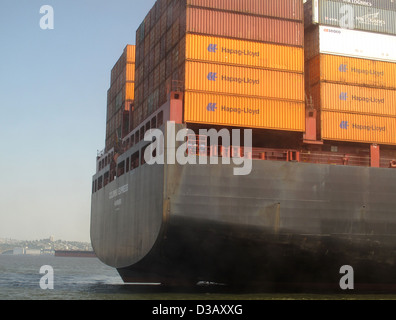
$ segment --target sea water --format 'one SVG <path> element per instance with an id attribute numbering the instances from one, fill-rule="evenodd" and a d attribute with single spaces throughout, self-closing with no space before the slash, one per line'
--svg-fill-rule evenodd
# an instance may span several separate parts
<path id="1" fill-rule="evenodd" d="M 251 292 L 247 291 L 241 292 L 232 291 L 228 292 L 222 287 L 208 287 L 202 286 L 198 289 L 174 288 L 166 288 L 156 285 L 128 285 L 124 284 L 117 271 L 101 262 L 96 258 L 57 257 L 49 255 L 32 256 L 24 255 L 0 255 L 0 300 L 152 300 L 192 300 L 201 301 L 216 300 L 241 301 L 252 300 L 256 301 L 267 300 L 324 300 L 387 299 L 385 300 L 396 299 L 396 295 L 369 295 L 337 294 L 320 294 L 272 293 L 255 291 Z M 39 272 L 43 266 L 50 266 L 53 271 L 53 289 L 43 289 L 39 281 L 48 275 Z"/>

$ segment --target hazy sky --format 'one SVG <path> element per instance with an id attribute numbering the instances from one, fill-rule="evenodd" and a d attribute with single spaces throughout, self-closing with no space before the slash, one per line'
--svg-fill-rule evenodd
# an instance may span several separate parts
<path id="1" fill-rule="evenodd" d="M 58 239 L 90 242 L 91 177 L 95 172 L 95 158 L 98 149 L 103 149 L 105 140 L 106 98 L 110 80 L 110 71 L 127 44 L 135 44 L 135 31 L 156 0 L 106 0 L 0 0 L 0 145 L 1 149 L 0 166 L 1 170 L 0 189 L 0 238 L 8 238 L 34 240 L 53 236 Z M 54 10 L 54 30 L 41 30 L 40 20 L 45 14 L 40 14 L 40 7 L 50 5 Z"/>

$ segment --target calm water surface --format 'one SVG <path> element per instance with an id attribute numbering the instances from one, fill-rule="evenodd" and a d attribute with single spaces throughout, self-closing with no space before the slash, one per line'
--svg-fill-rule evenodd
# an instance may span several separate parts
<path id="1" fill-rule="evenodd" d="M 116 270 L 108 267 L 95 258 L 69 258 L 49 256 L 22 256 L 0 255 L 0 300 L 290 300 L 322 300 L 326 299 L 333 300 L 345 299 L 372 300 L 377 299 L 396 300 L 396 296 L 392 295 L 328 295 L 306 294 L 291 294 L 245 293 L 230 293 L 202 288 L 198 291 L 192 291 L 180 289 L 164 289 L 157 286 L 142 286 L 124 285 Z M 40 279 L 44 275 L 40 273 L 40 268 L 45 265 L 52 266 L 54 271 L 54 290 L 44 290 L 40 288 Z"/>

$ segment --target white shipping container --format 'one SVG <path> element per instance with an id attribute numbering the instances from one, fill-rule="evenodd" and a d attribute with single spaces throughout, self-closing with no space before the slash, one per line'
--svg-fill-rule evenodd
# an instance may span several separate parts
<path id="1" fill-rule="evenodd" d="M 347 29 L 324 26 L 319 26 L 319 49 L 320 53 L 345 56 L 375 60 L 392 62 L 396 62 L 396 36 L 387 35 L 362 31 L 351 30 Z"/>

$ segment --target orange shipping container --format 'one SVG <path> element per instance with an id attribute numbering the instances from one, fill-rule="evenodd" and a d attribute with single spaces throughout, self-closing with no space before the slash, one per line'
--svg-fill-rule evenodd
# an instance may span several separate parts
<path id="1" fill-rule="evenodd" d="M 323 82 L 314 86 L 313 91 L 321 91 L 314 94 L 316 106 L 319 107 L 323 110 L 329 110 L 356 113 L 360 113 L 376 115 L 383 115 L 396 116 L 396 90 L 388 90 L 376 88 L 361 87 Z M 319 102 L 316 97 L 321 97 Z"/>
<path id="2" fill-rule="evenodd" d="M 304 73 L 304 48 L 286 46 L 248 41 L 190 34 L 186 34 L 186 59 L 191 60 L 214 62 L 221 64 L 228 64 L 280 70 L 284 70 Z"/>
<path id="3" fill-rule="evenodd" d="M 117 81 L 118 77 L 124 72 L 125 72 L 125 66 L 130 63 L 131 63 L 135 64 L 136 54 L 135 52 L 136 48 L 134 45 L 127 45 L 124 49 L 122 54 L 114 66 L 111 71 L 111 84 L 112 84 Z"/>
<path id="4" fill-rule="evenodd" d="M 126 62 L 129 63 L 135 63 L 136 57 L 136 46 L 134 45 L 127 45 L 125 49 L 124 49 L 126 56 Z"/>
<path id="5" fill-rule="evenodd" d="M 337 82 L 351 84 L 378 87 L 396 89 L 396 63 L 378 61 L 354 58 L 340 56 L 326 55 L 322 54 L 315 57 L 307 63 L 309 82 L 312 85 L 321 81 Z"/>
<path id="6" fill-rule="evenodd" d="M 125 81 L 135 81 L 135 64 L 129 63 L 127 65 L 126 63 L 126 68 L 125 73 L 126 71 Z"/>
<path id="7" fill-rule="evenodd" d="M 124 89 L 125 91 L 125 100 L 134 100 L 135 87 L 133 82 L 127 82 L 125 85 Z"/>
<path id="8" fill-rule="evenodd" d="M 327 140 L 345 141 L 354 142 L 371 143 L 391 145 L 396 145 L 396 117 L 386 117 L 363 115 L 359 114 L 343 113 L 327 111 L 321 111 L 322 125 L 322 139 Z"/>
<path id="9" fill-rule="evenodd" d="M 185 90 L 241 95 L 300 101 L 305 101 L 304 84 L 304 75 L 295 73 L 267 70 L 240 67 L 205 63 L 197 62 L 186 62 L 185 69 Z"/>
<path id="10" fill-rule="evenodd" d="M 244 127 L 264 128 L 269 129 L 301 132 L 305 132 L 305 104 L 302 102 L 292 102 L 246 97 L 239 97 L 215 94 L 191 92 L 186 92 L 185 97 L 184 117 L 185 122 Z"/>

